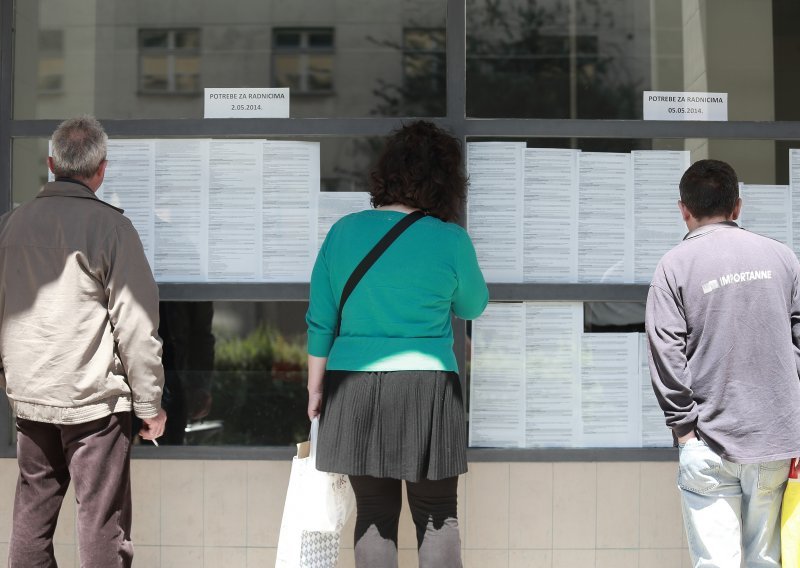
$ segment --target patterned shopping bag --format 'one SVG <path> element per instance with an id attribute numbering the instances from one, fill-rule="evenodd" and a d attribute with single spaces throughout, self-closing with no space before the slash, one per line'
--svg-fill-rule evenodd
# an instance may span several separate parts
<path id="1" fill-rule="evenodd" d="M 338 559 L 340 540 L 340 535 L 338 532 L 324 531 L 307 531 L 303 530 L 301 538 L 300 568 L 330 568 L 336 566 Z"/>
<path id="2" fill-rule="evenodd" d="M 335 568 L 338 557 L 340 533 L 355 505 L 355 500 L 347 475 L 321 472 L 316 469 L 316 448 L 318 435 L 319 421 L 316 417 L 312 422 L 309 441 L 298 445 L 298 455 L 293 459 L 278 544 L 276 568 Z"/>

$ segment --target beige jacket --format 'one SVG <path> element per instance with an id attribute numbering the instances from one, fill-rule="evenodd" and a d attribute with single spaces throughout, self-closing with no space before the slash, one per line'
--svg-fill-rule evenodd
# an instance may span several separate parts
<path id="1" fill-rule="evenodd" d="M 16 417 L 43 422 L 65 424 L 88 422 L 117 412 L 133 410 L 141 418 L 153 417 L 159 412 L 164 379 L 158 330 L 158 292 L 140 240 L 131 222 L 113 207 L 97 199 L 88 187 L 70 180 L 47 183 L 35 199 L 0 217 L 0 385 L 4 385 Z"/>

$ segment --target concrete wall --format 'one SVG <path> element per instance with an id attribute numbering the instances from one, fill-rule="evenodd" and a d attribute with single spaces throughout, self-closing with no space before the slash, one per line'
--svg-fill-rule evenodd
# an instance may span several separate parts
<path id="1" fill-rule="evenodd" d="M 474 463 L 460 481 L 460 514 L 466 568 L 545 568 L 678 568 L 689 565 L 681 519 L 675 463 Z M 290 465 L 286 462 L 135 460 L 133 466 L 135 566 L 147 568 L 236 568 L 273 566 Z M 5 568 L 14 488 L 17 473 L 15 460 L 0 460 L 0 568 Z M 69 491 L 56 535 L 56 549 L 60 568 L 77 568 L 74 495 Z M 400 535 L 400 567 L 416 567 L 416 541 L 407 507 L 403 512 Z M 352 520 L 345 534 L 339 567 L 353 567 Z"/>

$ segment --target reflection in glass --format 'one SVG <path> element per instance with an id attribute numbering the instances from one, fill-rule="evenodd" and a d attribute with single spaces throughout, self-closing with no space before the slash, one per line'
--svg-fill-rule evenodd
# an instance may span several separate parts
<path id="1" fill-rule="evenodd" d="M 276 28 L 273 32 L 275 47 L 272 64 L 275 70 L 274 87 L 289 87 L 292 93 L 317 94 L 333 92 L 334 31 L 329 29 L 285 30 Z"/>
<path id="2" fill-rule="evenodd" d="M 403 86 L 404 98 L 412 110 L 411 114 L 420 116 L 431 115 L 442 115 L 446 113 L 443 103 L 446 91 L 445 79 L 446 75 L 446 34 L 443 28 L 405 28 L 404 33 L 403 60 L 404 78 Z"/>
<path id="3" fill-rule="evenodd" d="M 729 93 L 729 120 L 796 120 L 800 114 L 795 103 L 800 92 L 800 71 L 795 63 L 800 36 L 795 22 L 800 15 L 800 4 L 791 0 L 752 2 L 721 0 L 650 0 L 467 0 L 467 115 L 478 117 L 641 119 L 643 90 L 720 92 Z"/>
<path id="4" fill-rule="evenodd" d="M 607 332 L 612 333 L 644 333 L 645 302 L 584 302 L 584 333 L 591 333 Z"/>
<path id="5" fill-rule="evenodd" d="M 140 73 L 140 92 L 152 94 L 195 94 L 199 92 L 200 78 L 199 30 L 152 30 L 144 29 L 139 31 Z"/>
<path id="6" fill-rule="evenodd" d="M 291 117 L 444 116 L 444 57 L 445 0 L 419 0 L 398 3 L 391 0 L 377 0 L 356 5 L 349 0 L 295 0 L 289 3 L 272 0 L 213 0 L 144 2 L 81 0 L 26 0 L 15 3 L 14 70 L 14 116 L 20 119 L 59 119 L 88 111 L 102 119 L 175 118 L 200 118 L 204 115 L 202 91 L 204 87 L 290 87 L 294 96 L 291 101 Z M 405 30 L 435 30 L 422 44 L 407 46 L 423 64 L 408 61 Z"/>
<path id="7" fill-rule="evenodd" d="M 306 392 L 305 302 L 266 302 L 202 302 L 162 302 L 160 309 L 161 322 L 159 332 L 164 342 L 163 361 L 165 372 L 164 406 L 169 416 L 167 430 L 158 443 L 173 445 L 235 445 L 256 446 L 293 444 L 307 435 Z"/>
<path id="8" fill-rule="evenodd" d="M 39 34 L 39 43 L 38 90 L 39 94 L 56 94 L 63 91 L 64 73 L 64 57 L 63 30 L 54 29 L 52 30 L 41 30 Z"/>

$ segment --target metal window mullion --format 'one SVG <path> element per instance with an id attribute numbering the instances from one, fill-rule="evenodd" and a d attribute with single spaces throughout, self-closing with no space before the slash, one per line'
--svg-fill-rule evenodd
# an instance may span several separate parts
<path id="1" fill-rule="evenodd" d="M 13 116 L 13 91 L 12 86 L 14 25 L 13 21 L 14 7 L 14 0 L 0 0 L 0 215 L 11 209 L 11 191 L 12 177 L 11 164 L 12 158 L 11 135 L 11 128 Z M 10 411 L 4 391 L 0 396 L 0 457 L 15 457 L 15 447 L 11 442 L 11 422 Z"/>
<path id="2" fill-rule="evenodd" d="M 463 0 L 447 0 L 445 25 L 446 103 L 446 118 L 442 121 L 455 137 L 461 141 L 463 151 L 466 152 L 465 122 L 466 113 L 466 4 Z M 467 369 L 466 344 L 467 338 L 465 321 L 453 318 L 454 351 L 460 372 L 459 375 L 463 393 L 466 393 L 466 375 Z M 466 207 L 460 216 L 459 223 L 466 226 Z"/>
<path id="3" fill-rule="evenodd" d="M 466 115 L 466 3 L 462 0 L 447 0 L 446 23 L 446 46 L 445 50 L 446 62 L 446 111 L 447 121 L 453 133 L 458 136 L 465 134 L 464 130 Z"/>
<path id="4" fill-rule="evenodd" d="M 644 284 L 536 283 L 489 283 L 490 297 L 497 302 L 549 301 L 602 302 L 642 302 L 646 300 L 649 284 Z M 167 301 L 307 301 L 309 296 L 309 283 L 240 283 L 231 282 L 227 283 L 159 283 L 160 299 Z"/>

